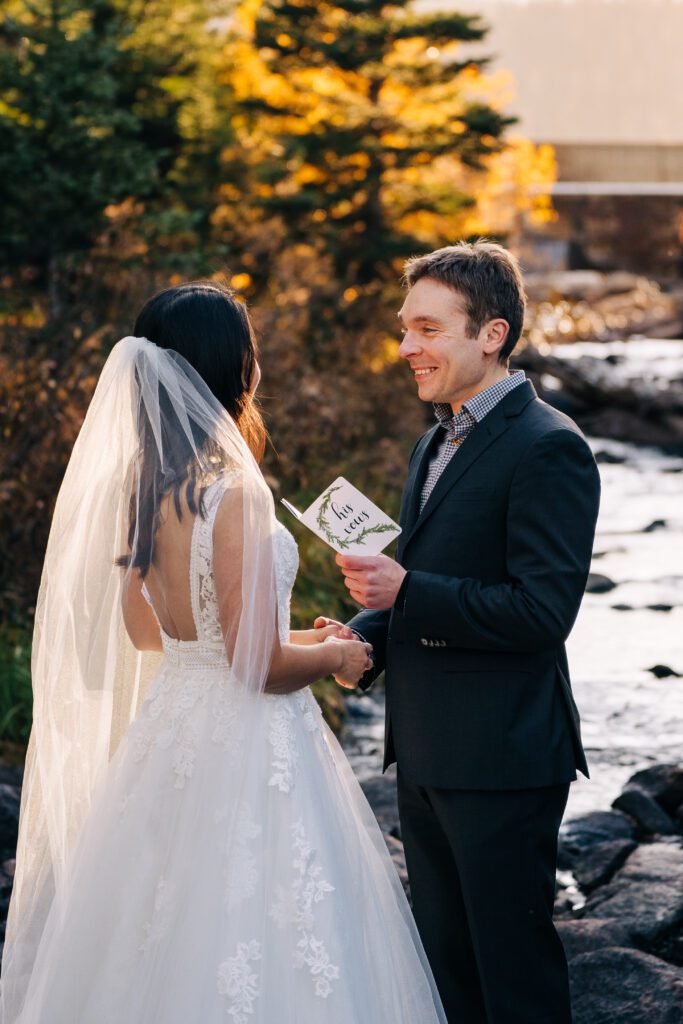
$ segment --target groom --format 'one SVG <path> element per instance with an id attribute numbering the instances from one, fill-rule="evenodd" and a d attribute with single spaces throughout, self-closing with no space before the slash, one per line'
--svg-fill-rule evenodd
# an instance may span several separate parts
<path id="1" fill-rule="evenodd" d="M 410 364 L 421 400 L 433 403 L 437 423 L 418 440 L 411 457 L 401 508 L 401 531 L 396 558 L 336 556 L 351 594 L 365 609 L 348 624 L 374 647 L 375 667 L 359 683 L 364 689 L 385 669 L 387 718 L 384 768 L 397 761 L 400 820 L 416 921 L 451 1024 L 571 1024 L 566 958 L 552 921 L 558 831 L 576 769 L 588 776 L 564 646 L 579 609 L 589 568 L 599 501 L 599 477 L 591 451 L 575 423 L 540 400 L 522 371 L 508 373 L 508 361 L 522 330 L 526 295 L 515 257 L 499 245 L 483 241 L 446 247 L 406 263 L 408 292 L 399 315 L 404 333 L 399 353 Z"/>

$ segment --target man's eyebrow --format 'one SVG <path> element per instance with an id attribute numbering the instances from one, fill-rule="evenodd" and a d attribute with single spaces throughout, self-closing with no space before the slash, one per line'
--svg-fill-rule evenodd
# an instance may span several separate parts
<path id="1" fill-rule="evenodd" d="M 422 315 L 411 318 L 413 323 L 432 323 L 437 324 L 443 326 L 443 322 L 438 318 L 434 316 L 429 316 Z M 400 310 L 397 314 L 397 316 L 401 322 L 404 322 Z"/>

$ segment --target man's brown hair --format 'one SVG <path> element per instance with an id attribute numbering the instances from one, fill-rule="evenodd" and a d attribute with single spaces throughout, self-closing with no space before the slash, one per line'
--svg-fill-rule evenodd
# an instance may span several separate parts
<path id="1" fill-rule="evenodd" d="M 412 257 L 406 261 L 404 269 L 405 280 L 410 288 L 421 278 L 431 278 L 449 287 L 464 297 L 468 320 L 467 329 L 469 336 L 475 337 L 487 321 L 497 318 L 504 319 L 509 325 L 509 332 L 498 357 L 500 362 L 506 364 L 521 334 L 523 325 L 526 297 L 519 263 L 511 253 L 499 244 L 482 239 L 473 243 L 463 242 L 441 248 L 423 256 Z"/>

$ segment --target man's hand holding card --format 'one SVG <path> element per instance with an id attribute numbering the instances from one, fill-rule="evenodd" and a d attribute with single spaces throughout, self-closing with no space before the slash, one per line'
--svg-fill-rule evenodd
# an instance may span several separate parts
<path id="1" fill-rule="evenodd" d="M 337 552 L 336 560 L 344 572 L 345 583 L 353 598 L 366 607 L 374 609 L 390 608 L 394 603 L 406 571 L 393 560 L 381 554 L 382 550 L 401 533 L 400 527 L 362 493 L 342 477 L 338 477 L 302 514 L 283 498 L 283 503 L 292 514 Z"/>
<path id="2" fill-rule="evenodd" d="M 394 561 L 380 552 L 401 533 L 401 527 L 344 478 L 339 476 L 302 514 L 283 498 L 282 503 L 301 522 L 337 552 L 336 562 L 342 569 L 347 587 L 352 597 L 367 608 L 387 608 L 392 607 L 406 571 Z M 318 617 L 315 622 L 316 631 L 336 627 L 340 632 L 348 628 L 334 620 Z M 351 688 L 357 684 L 337 678 L 338 683 Z"/>
<path id="3" fill-rule="evenodd" d="M 393 606 L 407 571 L 394 560 L 382 554 L 371 556 L 355 556 L 338 554 L 335 561 L 342 569 L 345 584 L 353 598 L 366 608 L 373 609 L 387 609 Z"/>

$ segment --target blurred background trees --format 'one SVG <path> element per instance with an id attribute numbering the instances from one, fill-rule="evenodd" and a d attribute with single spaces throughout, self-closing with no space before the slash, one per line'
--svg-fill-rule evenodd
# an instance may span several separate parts
<path id="1" fill-rule="evenodd" d="M 486 60 L 461 60 L 460 45 L 485 36 L 486 26 L 474 15 L 416 13 L 412 3 L 371 1 L 248 0 L 233 4 L 208 0 L 5 0 L 0 17 L 0 398 L 2 413 L 0 636 L 5 679 L 14 663 L 24 686 L 28 635 L 54 498 L 101 365 L 116 340 L 130 331 L 136 311 L 147 296 L 165 285 L 200 276 L 222 276 L 249 302 L 260 334 L 263 370 L 262 401 L 274 442 L 265 467 L 274 489 L 303 504 L 341 471 L 395 513 L 405 457 L 426 416 L 398 362 L 396 321 L 403 259 L 474 233 L 505 237 L 522 217 L 543 221 L 552 215 L 547 190 L 554 173 L 552 151 L 509 135 L 512 120 L 500 113 L 506 83 L 486 73 Z M 294 616 L 303 622 L 318 608 L 344 615 L 344 596 L 328 551 L 313 538 L 301 537 L 302 565 Z"/>

